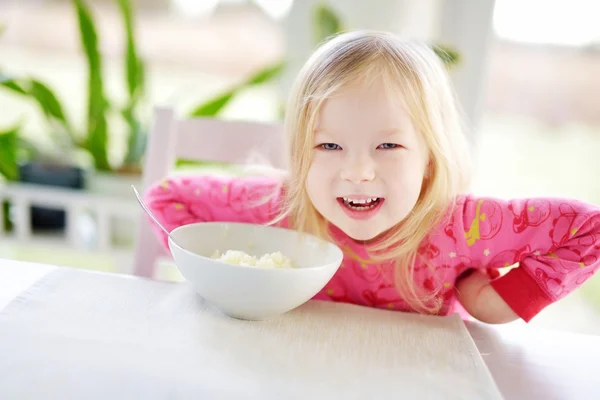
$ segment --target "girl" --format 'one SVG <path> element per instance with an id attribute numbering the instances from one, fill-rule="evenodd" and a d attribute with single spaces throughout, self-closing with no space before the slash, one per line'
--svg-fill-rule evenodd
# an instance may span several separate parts
<path id="1" fill-rule="evenodd" d="M 336 242 L 346 254 L 341 268 L 315 299 L 345 302 L 371 307 L 443 315 L 463 310 L 475 318 L 488 323 L 504 323 L 520 318 L 527 322 L 547 306 L 582 285 L 600 267 L 600 209 L 578 201 L 548 198 L 505 200 L 465 195 L 469 182 L 468 146 L 464 136 L 448 76 L 438 56 L 426 45 L 401 40 L 391 34 L 376 32 L 353 32 L 340 35 L 321 46 L 303 67 L 292 90 L 285 121 L 289 145 L 287 149 L 289 168 L 284 178 L 254 177 L 231 178 L 206 176 L 169 178 L 149 188 L 145 199 L 168 230 L 192 222 L 217 220 L 275 224 L 312 233 Z M 507 273 L 500 275 L 497 270 L 513 266 Z M 166 236 L 156 230 L 166 248 Z"/>

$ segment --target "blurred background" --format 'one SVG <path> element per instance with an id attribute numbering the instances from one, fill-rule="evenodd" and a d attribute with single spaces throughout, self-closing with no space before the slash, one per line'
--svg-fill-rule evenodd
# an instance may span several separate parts
<path id="1" fill-rule="evenodd" d="M 446 61 L 467 117 L 476 160 L 474 193 L 501 197 L 546 196 L 574 197 L 600 205 L 600 23 L 600 4 L 584 0 L 328 0 L 4 0 L 0 2 L 0 164 L 3 235 L 0 239 L 0 258 L 42 262 L 128 274 L 136 219 L 116 214 L 108 217 L 100 205 L 105 198 L 133 208 L 129 184 L 140 184 L 141 165 L 154 105 L 169 105 L 182 115 L 262 121 L 279 121 L 284 111 L 283 103 L 295 73 L 319 41 L 338 30 L 364 28 L 388 30 L 429 41 Z M 531 325 L 600 335 L 600 276 L 595 276 L 579 290 L 538 316 Z M 35 206 L 23 189 L 27 183 L 42 184 L 45 189 L 62 188 L 53 208 Z M 89 198 L 89 206 L 66 212 L 73 198 Z M 159 273 L 161 279 L 178 279 L 174 271 L 166 267 Z M 47 193 L 36 186 L 35 193 L 43 199 Z M 177 168 L 190 168 L 182 161 Z M 26 229 L 18 221 L 27 221 Z"/>

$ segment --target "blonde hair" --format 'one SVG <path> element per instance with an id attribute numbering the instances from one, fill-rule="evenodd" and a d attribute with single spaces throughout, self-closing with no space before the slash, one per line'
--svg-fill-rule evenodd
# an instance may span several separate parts
<path id="1" fill-rule="evenodd" d="M 453 206 L 457 196 L 467 189 L 469 182 L 469 147 L 464 134 L 459 113 L 448 75 L 441 60 L 430 47 L 422 43 L 403 40 L 393 34 L 370 31 L 356 31 L 338 35 L 320 46 L 304 65 L 293 85 L 285 118 L 285 127 L 288 140 L 288 175 L 285 185 L 285 203 L 279 219 L 286 218 L 291 227 L 330 239 L 329 224 L 311 203 L 306 190 L 306 181 L 312 158 L 314 124 L 322 104 L 337 91 L 350 84 L 367 79 L 384 79 L 399 92 L 418 132 L 422 134 L 429 151 L 430 173 L 424 182 L 419 199 L 412 211 L 401 223 L 387 232 L 378 243 L 368 249 L 378 261 L 392 261 L 395 266 L 395 285 L 405 301 L 418 312 L 437 314 L 442 306 L 439 297 L 440 285 L 428 294 L 419 290 L 414 283 L 414 266 L 420 246 L 433 227 L 439 226 Z"/>

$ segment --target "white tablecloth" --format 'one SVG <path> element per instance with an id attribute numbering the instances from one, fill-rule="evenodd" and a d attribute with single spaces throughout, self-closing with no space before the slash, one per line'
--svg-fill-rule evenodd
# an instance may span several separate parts
<path id="1" fill-rule="evenodd" d="M 311 302 L 275 320 L 266 322 L 244 322 L 225 317 L 197 296 L 188 284 L 173 284 L 149 281 L 136 278 L 57 268 L 50 271 L 0 311 L 0 399 L 117 399 L 128 398 L 151 399 L 364 399 L 395 398 L 420 399 L 500 399 L 500 394 L 464 324 L 457 318 L 437 318 L 323 302 Z"/>

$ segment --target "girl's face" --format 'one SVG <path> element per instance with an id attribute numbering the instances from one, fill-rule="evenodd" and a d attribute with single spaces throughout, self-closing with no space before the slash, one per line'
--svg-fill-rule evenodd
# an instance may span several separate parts
<path id="1" fill-rule="evenodd" d="M 407 112 L 399 99 L 388 96 L 383 81 L 368 87 L 357 85 L 342 90 L 324 102 L 315 124 L 314 141 L 315 145 L 307 181 L 307 192 L 315 208 L 329 221 L 355 240 L 370 240 L 383 233 L 405 219 L 415 205 L 419 197 L 428 164 L 427 148 L 420 133 L 416 131 Z"/>

